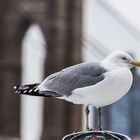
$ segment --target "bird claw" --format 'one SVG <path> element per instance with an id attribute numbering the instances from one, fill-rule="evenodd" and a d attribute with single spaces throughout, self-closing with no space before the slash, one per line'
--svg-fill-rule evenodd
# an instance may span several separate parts
<path id="1" fill-rule="evenodd" d="M 86 129 L 89 131 L 99 131 L 99 129 L 91 128 Z"/>
<path id="2" fill-rule="evenodd" d="M 95 129 L 91 128 L 86 129 L 89 131 L 95 131 Z"/>
<path id="3" fill-rule="evenodd" d="M 100 131 L 103 131 L 103 128 L 101 127 L 96 130 Z"/>

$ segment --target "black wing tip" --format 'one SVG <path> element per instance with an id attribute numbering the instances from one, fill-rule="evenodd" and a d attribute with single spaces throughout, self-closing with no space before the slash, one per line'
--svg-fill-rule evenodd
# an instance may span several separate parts
<path id="1" fill-rule="evenodd" d="M 14 86 L 13 89 L 16 90 L 20 87 L 18 86 Z"/>
<path id="2" fill-rule="evenodd" d="M 20 86 L 13 86 L 14 91 L 15 89 L 15 94 L 21 94 L 21 90 L 20 89 L 19 90 Z"/>
<path id="3" fill-rule="evenodd" d="M 19 86 L 13 86 L 14 91 L 15 89 L 15 94 L 19 94 L 18 91 Z"/>
<path id="4" fill-rule="evenodd" d="M 17 86 L 13 86 L 14 92 L 16 94 L 23 94 L 27 95 L 40 96 L 40 93 L 39 95 L 38 90 L 34 89 L 38 84 L 30 84 L 32 85 L 27 85 L 19 86 L 15 85 Z"/>

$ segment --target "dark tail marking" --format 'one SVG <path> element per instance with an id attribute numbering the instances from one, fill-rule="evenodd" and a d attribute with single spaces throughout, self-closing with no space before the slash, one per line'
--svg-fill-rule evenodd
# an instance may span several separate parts
<path id="1" fill-rule="evenodd" d="M 32 84 L 20 86 L 15 86 L 13 87 L 15 91 L 16 94 L 20 94 L 29 95 L 36 96 L 51 97 L 59 97 L 62 96 L 57 93 L 53 91 L 49 90 L 45 92 L 40 92 L 39 94 L 39 90 L 37 88 L 40 83 L 35 83 L 37 84 Z"/>
<path id="2" fill-rule="evenodd" d="M 44 96 L 40 94 L 39 93 L 37 88 L 39 84 L 40 83 L 35 83 L 37 84 L 32 84 L 20 86 L 14 86 L 15 93 L 18 94 L 22 94 L 36 96 Z"/>

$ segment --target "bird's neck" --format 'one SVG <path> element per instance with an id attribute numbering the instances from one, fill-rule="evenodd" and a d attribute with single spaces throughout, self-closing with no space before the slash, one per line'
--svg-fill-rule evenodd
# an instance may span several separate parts
<path id="1" fill-rule="evenodd" d="M 116 68 L 121 68 L 122 66 L 121 65 L 119 66 L 118 64 L 112 63 L 112 62 L 107 60 L 103 60 L 101 63 L 102 66 L 109 70 L 118 69 Z"/>

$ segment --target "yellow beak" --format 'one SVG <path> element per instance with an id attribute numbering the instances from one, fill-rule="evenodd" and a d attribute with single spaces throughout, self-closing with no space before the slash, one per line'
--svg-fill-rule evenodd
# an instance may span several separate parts
<path id="1" fill-rule="evenodd" d="M 131 63 L 133 66 L 140 67 L 140 62 L 136 61 Z"/>

